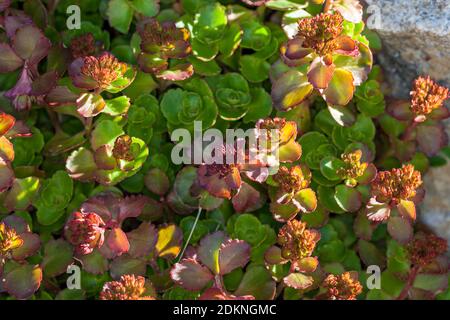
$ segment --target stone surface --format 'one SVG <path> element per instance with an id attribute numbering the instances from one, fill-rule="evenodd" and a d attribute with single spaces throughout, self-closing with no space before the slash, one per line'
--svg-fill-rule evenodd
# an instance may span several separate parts
<path id="1" fill-rule="evenodd" d="M 391 95 L 400 98 L 408 98 L 412 82 L 418 75 L 429 75 L 442 84 L 450 87 L 450 0 L 365 0 L 369 16 L 367 23 L 368 27 L 379 34 L 383 43 L 383 51 L 378 54 L 378 61 L 384 67 L 386 78 L 392 91 Z M 450 164 L 442 167 L 431 169 L 424 178 L 427 193 L 424 202 L 421 207 L 419 218 L 439 235 L 448 239 L 450 244 Z M 450 134 L 450 122 L 447 120 L 447 130 Z"/>
<path id="2" fill-rule="evenodd" d="M 450 85 L 450 0 L 365 0 L 369 16 L 368 21 L 368 27 L 379 34 L 383 42 L 383 52 L 378 55 L 379 61 L 386 69 L 386 79 L 390 82 L 393 94 L 398 97 L 407 97 L 413 80 L 417 75 L 427 74 L 442 84 Z"/>

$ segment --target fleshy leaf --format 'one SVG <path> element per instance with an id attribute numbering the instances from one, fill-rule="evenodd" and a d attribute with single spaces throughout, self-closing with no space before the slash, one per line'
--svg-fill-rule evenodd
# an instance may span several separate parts
<path id="1" fill-rule="evenodd" d="M 273 83 L 272 88 L 272 98 L 275 108 L 281 111 L 285 111 L 289 110 L 293 108 L 301 103 L 309 97 L 313 90 L 313 86 L 309 82 L 306 75 L 298 71 L 294 70 L 290 70 L 282 75 Z"/>
<path id="2" fill-rule="evenodd" d="M 110 274 L 113 279 L 119 279 L 122 275 L 129 274 L 133 274 L 137 276 L 144 276 L 146 271 L 146 262 L 143 260 L 130 257 L 127 253 L 116 258 L 111 262 L 110 267 Z"/>
<path id="3" fill-rule="evenodd" d="M 339 206 L 343 209 L 348 212 L 356 212 L 361 206 L 361 195 L 358 190 L 348 187 L 344 185 L 337 185 L 336 188 L 335 199 Z"/>
<path id="4" fill-rule="evenodd" d="M 44 258 L 42 264 L 42 268 L 46 277 L 53 277 L 64 273 L 67 271 L 67 267 L 73 262 L 73 247 L 69 243 L 62 239 L 49 241 L 45 246 L 44 252 Z"/>
<path id="5" fill-rule="evenodd" d="M 220 249 L 222 245 L 227 239 L 223 231 L 217 231 L 217 232 L 210 234 L 206 236 L 200 241 L 200 245 L 198 249 L 198 256 L 201 262 L 209 268 L 214 274 L 220 274 L 219 257 Z"/>
<path id="6" fill-rule="evenodd" d="M 333 76 L 327 88 L 322 93 L 323 97 L 327 102 L 328 104 L 336 106 L 345 106 L 349 103 L 353 96 L 355 90 L 355 86 L 353 84 L 354 79 L 351 72 L 339 68 L 334 71 Z"/>
<path id="7" fill-rule="evenodd" d="M 40 286 L 42 279 L 42 269 L 38 266 L 24 264 L 9 272 L 5 278 L 5 286 L 8 292 L 16 298 L 19 299 L 26 299 L 30 297 L 37 291 Z"/>
<path id="8" fill-rule="evenodd" d="M 416 210 L 415 203 L 412 201 L 404 200 L 400 200 L 400 202 L 397 206 L 397 208 L 402 217 L 411 221 L 415 221 L 416 217 Z"/>
<path id="9" fill-rule="evenodd" d="M 203 289 L 213 278 L 213 276 L 209 270 L 193 259 L 183 259 L 180 263 L 176 263 L 171 270 L 170 274 L 173 281 L 178 284 L 184 288 L 189 290 L 196 291 Z"/>
<path id="10" fill-rule="evenodd" d="M 0 73 L 7 73 L 16 70 L 23 65 L 23 61 L 11 48 L 8 44 L 4 43 L 0 43 Z"/>
<path id="11" fill-rule="evenodd" d="M 401 217 L 396 216 L 398 217 L 391 217 L 388 222 L 387 227 L 389 234 L 400 243 L 405 244 L 409 242 L 412 239 L 413 235 L 413 229 L 410 222 L 407 220 Z"/>
<path id="12" fill-rule="evenodd" d="M 371 198 L 368 204 L 367 203 L 366 209 L 367 217 L 372 221 L 384 221 L 388 219 L 390 215 L 391 209 L 389 205 L 385 203 L 381 203 L 377 201 L 376 200 L 375 198 Z"/>
<path id="13" fill-rule="evenodd" d="M 160 228 L 158 232 L 158 240 L 156 245 L 156 249 L 158 253 L 159 257 L 161 257 L 170 260 L 178 256 L 179 252 L 180 254 L 183 239 L 183 235 L 182 230 L 177 226 L 172 224 Z"/>
<path id="14" fill-rule="evenodd" d="M 312 285 L 314 281 L 312 277 L 310 276 L 305 275 L 301 273 L 292 273 L 283 279 L 284 283 L 289 287 L 296 289 L 306 289 Z"/>
<path id="15" fill-rule="evenodd" d="M 276 282 L 272 278 L 268 270 L 266 270 L 264 266 L 257 265 L 253 267 L 248 268 L 241 281 L 238 288 L 233 294 L 241 296 L 248 295 L 253 295 L 255 299 L 262 300 L 270 300 L 274 298 L 276 289 Z"/>
<path id="16" fill-rule="evenodd" d="M 151 223 L 143 222 L 138 228 L 132 231 L 127 233 L 127 237 L 130 243 L 129 255 L 133 257 L 145 257 L 152 253 L 155 248 L 157 241 L 158 234 L 155 227 Z"/>
<path id="17" fill-rule="evenodd" d="M 227 274 L 239 267 L 244 267 L 248 263 L 250 255 L 250 245 L 245 242 L 241 240 L 231 240 L 231 239 L 224 243 L 223 243 L 219 250 L 219 256 L 218 260 L 219 264 L 219 271 L 221 275 Z"/>

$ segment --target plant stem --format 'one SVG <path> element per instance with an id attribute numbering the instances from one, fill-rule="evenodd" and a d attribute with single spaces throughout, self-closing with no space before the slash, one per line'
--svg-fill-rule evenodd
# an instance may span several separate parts
<path id="1" fill-rule="evenodd" d="M 396 299 L 397 300 L 403 300 L 407 298 L 409 291 L 410 290 L 419 271 L 419 267 L 418 266 L 414 266 L 411 270 L 404 288 Z"/>
<path id="2" fill-rule="evenodd" d="M 198 211 L 198 212 L 194 222 L 194 224 L 191 230 L 187 240 L 179 256 L 178 261 L 179 262 L 182 258 L 186 249 L 189 244 L 191 238 L 194 232 L 200 216 L 201 212 L 202 209 L 199 206 Z"/>

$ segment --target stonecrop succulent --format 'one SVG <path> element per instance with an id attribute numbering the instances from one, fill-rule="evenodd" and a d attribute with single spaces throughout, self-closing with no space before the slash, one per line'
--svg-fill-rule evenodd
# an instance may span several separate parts
<path id="1" fill-rule="evenodd" d="M 301 300 L 448 299 L 448 242 L 419 223 L 427 171 L 446 162 L 449 152 L 444 121 L 450 114 L 446 105 L 450 91 L 424 74 L 413 81 L 410 100 L 392 99 L 381 67 L 375 64 L 372 52 L 380 50 L 376 33 L 366 28 L 362 2 L 355 0 L 162 0 L 92 0 L 86 1 L 0 0 L 0 175 L 0 300 L 181 300 Z M 67 6 L 76 5 L 81 9 L 80 24 L 72 29 Z M 371 286 L 370 270 L 378 270 L 379 285 Z"/>

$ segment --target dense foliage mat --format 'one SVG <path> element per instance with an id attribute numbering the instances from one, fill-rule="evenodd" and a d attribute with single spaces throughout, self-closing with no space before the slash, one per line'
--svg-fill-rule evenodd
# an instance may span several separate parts
<path id="1" fill-rule="evenodd" d="M 442 120 L 450 115 L 444 104 L 450 92 L 426 76 L 420 77 L 411 85 L 411 99 L 403 101 L 384 98 L 388 93 L 381 68 L 374 63 L 374 53 L 380 49 L 380 39 L 365 26 L 362 5 L 356 0 L 77 0 L 0 0 L 0 89 L 0 299 L 393 299 L 449 299 L 447 243 L 417 223 L 418 205 L 425 195 L 421 176 L 432 166 L 443 165 L 450 153 Z M 259 141 L 271 142 L 239 150 L 238 143 L 224 143 L 214 150 L 212 163 L 186 152 L 181 163 L 173 159 L 179 135 L 237 132 L 253 132 Z M 253 151 L 266 155 L 247 162 Z M 231 163 L 216 160 L 231 155 Z"/>

